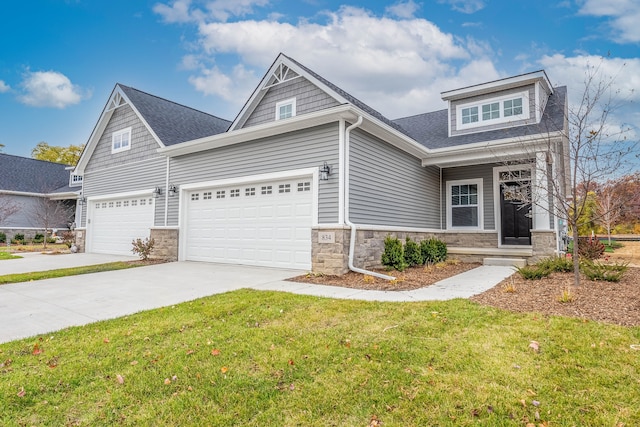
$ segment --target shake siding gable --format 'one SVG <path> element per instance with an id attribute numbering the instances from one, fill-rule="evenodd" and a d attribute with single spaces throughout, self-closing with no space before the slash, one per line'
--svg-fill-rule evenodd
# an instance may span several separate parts
<path id="1" fill-rule="evenodd" d="M 483 178 L 483 202 L 484 230 L 495 230 L 495 217 L 494 206 L 493 183 L 493 168 L 497 166 L 503 166 L 500 164 L 483 164 L 477 165 L 449 168 L 442 169 L 442 201 L 443 227 L 446 227 L 447 221 L 446 185 L 448 181 L 459 180 L 465 180 Z"/>
<path id="2" fill-rule="evenodd" d="M 450 106 L 451 136 L 480 132 L 527 124 L 527 120 L 521 120 L 482 126 L 480 121 L 477 127 L 461 130 L 457 130 L 457 106 L 462 104 L 475 103 L 479 104 L 487 100 L 511 94 L 521 93 L 526 90 L 528 92 L 529 104 L 529 123 L 536 118 L 535 110 L 536 98 L 535 89 L 533 85 L 516 88 L 468 98 L 452 101 Z M 479 111 L 480 116 L 483 114 Z"/>
<path id="3" fill-rule="evenodd" d="M 354 130 L 350 137 L 350 220 L 357 224 L 397 226 L 424 228 L 439 228 L 439 213 L 438 192 L 439 172 L 436 167 L 423 168 L 420 160 L 360 130 Z"/>
<path id="4" fill-rule="evenodd" d="M 122 165 L 133 162 L 150 159 L 159 156 L 156 152 L 159 146 L 144 124 L 138 117 L 129 105 L 125 105 L 116 109 L 113 113 L 89 161 L 85 170 L 87 173 L 98 170 Z M 117 131 L 128 128 L 131 127 L 131 149 L 113 154 L 112 153 L 112 134 Z"/>
<path id="5" fill-rule="evenodd" d="M 170 173 L 170 181 L 176 185 L 204 182 L 306 168 L 319 167 L 326 161 L 334 169 L 328 181 L 319 181 L 318 219 L 320 223 L 338 223 L 338 161 L 339 147 L 338 122 L 300 131 L 292 132 L 281 135 L 178 157 L 171 160 Z M 169 225 L 178 225 L 178 205 L 170 199 L 169 218 Z"/>
<path id="6" fill-rule="evenodd" d="M 156 157 L 158 158 L 141 161 L 106 169 L 86 173 L 84 181 L 84 194 L 88 197 L 122 193 L 151 189 L 160 186 L 164 189 L 166 158 Z M 164 225 L 164 198 L 166 194 L 164 191 L 162 195 L 155 200 L 155 225 L 160 226 Z M 86 207 L 83 205 L 82 226 L 86 226 Z"/>
<path id="7" fill-rule="evenodd" d="M 266 94 L 241 127 L 248 127 L 274 121 L 275 115 L 276 103 L 296 97 L 296 115 L 300 115 L 340 105 L 336 100 L 304 78 L 299 76 L 299 78 L 279 84 L 268 89 Z"/>

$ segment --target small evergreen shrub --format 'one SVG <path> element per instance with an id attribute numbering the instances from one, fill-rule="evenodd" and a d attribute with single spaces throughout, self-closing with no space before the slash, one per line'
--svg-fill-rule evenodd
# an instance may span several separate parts
<path id="1" fill-rule="evenodd" d="M 24 234 L 20 233 L 16 233 L 13 238 L 13 240 L 21 242 L 24 242 L 25 238 Z"/>
<path id="2" fill-rule="evenodd" d="M 387 270 L 391 270 L 394 269 L 398 271 L 403 271 L 406 269 L 407 265 L 404 258 L 404 251 L 402 243 L 399 239 L 395 237 L 387 236 L 384 241 L 384 251 L 380 260 Z"/>
<path id="3" fill-rule="evenodd" d="M 445 243 L 440 240 L 436 238 L 430 238 L 430 239 L 421 241 L 420 245 L 420 249 L 424 263 L 433 264 L 445 261 L 447 257 L 447 248 Z"/>
<path id="4" fill-rule="evenodd" d="M 598 262 L 594 262 L 590 260 L 585 260 L 581 262 L 581 271 L 586 277 L 593 281 L 598 281 L 619 282 L 622 277 L 628 268 L 628 263 L 603 264 Z"/>
<path id="5" fill-rule="evenodd" d="M 424 264 L 424 261 L 419 244 L 414 241 L 408 236 L 404 247 L 404 258 L 405 262 L 408 266 L 413 267 Z"/>
<path id="6" fill-rule="evenodd" d="M 143 240 L 139 238 L 132 241 L 133 249 L 132 247 L 132 252 L 140 257 L 141 260 L 146 261 L 149 257 L 152 251 L 156 241 L 152 238 L 146 238 Z"/>
<path id="7" fill-rule="evenodd" d="M 37 244 L 43 243 L 44 241 L 44 235 L 40 233 L 37 233 L 32 240 L 32 243 Z"/>
<path id="8" fill-rule="evenodd" d="M 595 237 L 580 237 L 578 240 L 578 253 L 581 259 L 592 260 L 598 259 L 602 257 L 605 251 L 605 247 L 600 240 Z"/>
<path id="9" fill-rule="evenodd" d="M 549 275 L 552 271 L 546 267 L 537 265 L 528 265 L 524 267 L 516 267 L 518 272 L 524 279 L 529 280 L 538 280 Z"/>
<path id="10" fill-rule="evenodd" d="M 573 262 L 571 259 L 564 257 L 552 257 L 541 261 L 536 264 L 538 267 L 550 270 L 552 272 L 573 272 Z"/>
<path id="11" fill-rule="evenodd" d="M 6 235 L 4 232 L 0 232 L 0 243 L 6 243 L 7 240 Z"/>

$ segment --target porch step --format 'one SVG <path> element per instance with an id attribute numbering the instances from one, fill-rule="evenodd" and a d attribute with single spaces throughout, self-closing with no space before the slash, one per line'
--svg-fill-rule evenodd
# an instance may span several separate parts
<path id="1" fill-rule="evenodd" d="M 483 265 L 494 266 L 506 266 L 523 267 L 527 265 L 527 260 L 520 258 L 483 258 Z"/>

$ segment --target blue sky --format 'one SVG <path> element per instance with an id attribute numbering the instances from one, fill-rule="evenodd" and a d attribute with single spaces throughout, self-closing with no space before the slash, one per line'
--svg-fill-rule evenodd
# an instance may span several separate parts
<path id="1" fill-rule="evenodd" d="M 579 94 L 586 64 L 600 64 L 605 73 L 617 75 L 617 84 L 627 100 L 635 101 L 617 111 L 614 120 L 637 126 L 640 122 L 640 0 L 507 1 L 477 0 L 384 1 L 280 0 L 41 0 L 33 2 L 15 0 L 4 3 L 0 21 L 0 143 L 5 153 L 30 157 L 31 149 L 41 140 L 53 145 L 85 144 L 112 90 L 117 82 L 232 120 L 279 52 L 288 54 L 392 119 L 444 108 L 439 92 L 530 71 L 545 69 L 554 85 L 568 85 L 574 97 Z"/>

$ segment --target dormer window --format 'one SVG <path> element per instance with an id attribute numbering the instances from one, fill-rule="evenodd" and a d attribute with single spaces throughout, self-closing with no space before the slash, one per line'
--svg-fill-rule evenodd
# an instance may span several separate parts
<path id="1" fill-rule="evenodd" d="M 283 101 L 276 103 L 275 120 L 280 120 L 296 116 L 296 100 L 297 99 L 294 98 Z"/>
<path id="2" fill-rule="evenodd" d="M 112 153 L 115 153 L 123 151 L 129 150 L 131 146 L 131 127 L 114 132 L 112 135 Z"/>
<path id="3" fill-rule="evenodd" d="M 81 175 L 77 175 L 72 173 L 71 175 L 70 173 L 70 181 L 69 186 L 73 187 L 74 186 L 81 186 L 83 181 L 83 176 Z"/>
<path id="4" fill-rule="evenodd" d="M 480 102 L 461 104 L 456 107 L 457 113 L 457 129 L 462 130 L 471 128 L 511 122 L 518 120 L 524 120 L 529 119 L 528 96 L 527 92 L 520 93 L 484 100 Z"/>

